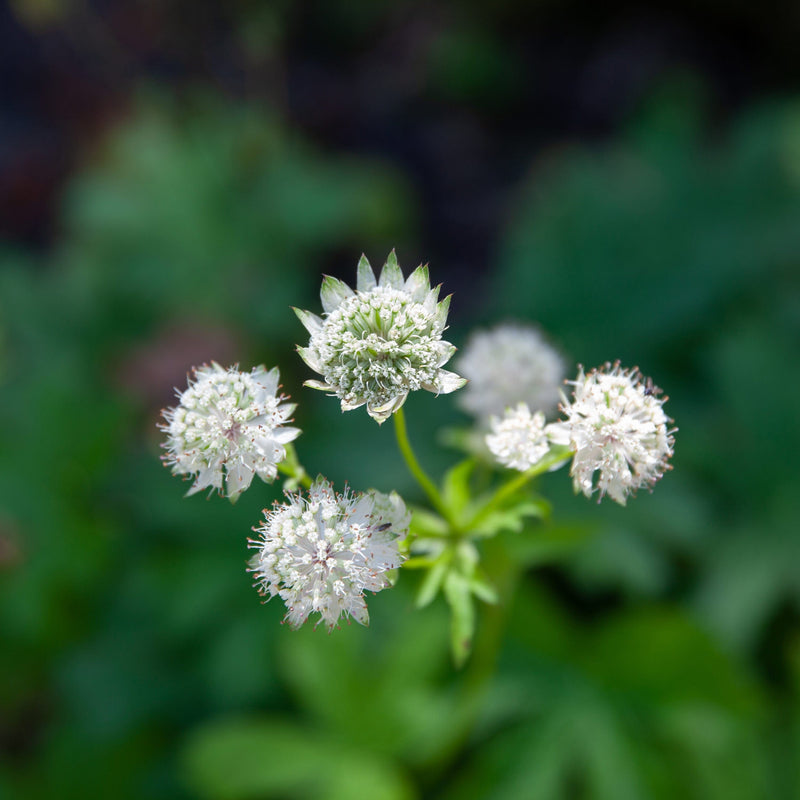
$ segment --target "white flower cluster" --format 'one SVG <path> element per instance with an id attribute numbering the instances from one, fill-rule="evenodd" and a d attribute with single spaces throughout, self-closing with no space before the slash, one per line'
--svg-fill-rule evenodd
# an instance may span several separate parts
<path id="1" fill-rule="evenodd" d="M 525 403 L 519 403 L 515 408 L 509 409 L 502 418 L 490 417 L 490 423 L 492 432 L 486 436 L 486 444 L 500 464 L 523 472 L 542 459 L 550 449 L 550 444 L 546 430 L 544 412 L 538 411 L 533 414 Z"/>
<path id="2" fill-rule="evenodd" d="M 670 466 L 667 461 L 672 456 L 675 430 L 669 428 L 670 418 L 666 416 L 662 407 L 667 398 L 659 397 L 660 391 L 636 369 L 622 369 L 617 361 L 585 374 L 581 367 L 577 380 L 570 382 L 574 387 L 572 401 L 563 400 L 564 421 L 549 427 L 552 441 L 570 446 L 575 453 L 570 471 L 576 492 L 581 490 L 588 498 L 594 492 L 594 473 L 599 472 L 596 485 L 601 499 L 606 494 L 624 506 L 628 496 L 643 486 L 651 488 Z"/>
<path id="3" fill-rule="evenodd" d="M 213 363 L 195 370 L 195 379 L 184 392 L 179 394 L 179 406 L 162 411 L 166 423 L 159 426 L 167 434 L 165 462 L 175 474 L 197 475 L 188 495 L 212 486 L 223 493 L 223 473 L 225 478 L 225 494 L 234 499 L 249 487 L 255 474 L 268 483 L 277 477 L 277 466 L 286 456 L 285 446 L 300 434 L 300 429 L 284 426 L 295 408 L 294 404 L 281 403 L 283 396 L 277 396 L 280 372 L 258 367 L 247 373 Z"/>
<path id="4" fill-rule="evenodd" d="M 542 412 L 532 414 L 524 403 L 508 410 L 502 419 L 492 418 L 492 432 L 486 436 L 486 444 L 500 464 L 523 471 L 540 461 L 553 444 L 568 446 L 574 453 L 570 472 L 576 492 L 581 490 L 588 498 L 597 488 L 601 500 L 606 494 L 624 506 L 628 496 L 643 486 L 651 487 L 670 467 L 667 460 L 672 456 L 675 431 L 668 428 L 670 421 L 662 407 L 667 398 L 659 397 L 660 391 L 636 369 L 622 369 L 618 362 L 591 371 L 587 376 L 581 367 L 577 380 L 568 382 L 574 386 L 572 402 L 562 396 L 563 419 L 545 426 Z M 595 473 L 599 473 L 595 486 Z"/>
<path id="5" fill-rule="evenodd" d="M 556 408 L 561 384 L 564 378 L 564 365 L 560 356 L 535 327 L 507 322 L 489 330 L 476 332 L 471 336 L 456 363 L 456 369 L 470 382 L 458 396 L 458 402 L 464 410 L 484 421 L 490 416 L 502 414 L 507 408 L 521 402 L 525 403 L 530 409 L 548 414 Z"/>
<path id="6" fill-rule="evenodd" d="M 375 492 L 353 497 L 349 492 L 336 494 L 329 483 L 319 478 L 309 491 L 308 498 L 290 494 L 288 501 L 265 512 L 265 522 L 254 530 L 262 536 L 249 544 L 260 552 L 251 560 L 250 571 L 254 573 L 259 591 L 268 598 L 279 594 L 287 606 L 286 620 L 293 629 L 303 624 L 311 613 L 317 613 L 330 630 L 341 616 L 352 617 L 361 624 L 368 624 L 369 617 L 364 597 L 364 590 L 377 592 L 390 585 L 388 571 L 398 568 L 404 559 L 398 548 L 398 540 L 406 537 L 410 518 L 398 494 L 385 495 Z"/>
<path id="7" fill-rule="evenodd" d="M 455 352 L 455 347 L 441 338 L 446 326 L 449 297 L 438 303 L 438 287 L 431 290 L 427 266 L 420 266 L 405 280 L 393 250 L 377 281 L 367 258 L 362 256 L 358 266 L 356 292 L 343 282 L 329 276 L 324 279 L 321 295 L 325 318 L 296 309 L 299 318 L 312 337 L 308 347 L 297 349 L 303 360 L 325 379 L 307 381 L 305 385 L 332 393 L 340 399 L 343 412 L 366 404 L 369 415 L 381 423 L 402 406 L 409 392 L 422 389 L 437 393 L 449 393 L 463 386 L 466 381 L 457 375 L 441 368 Z"/>
<path id="8" fill-rule="evenodd" d="M 456 617 L 472 607 L 472 594 L 490 602 L 495 590 L 477 576 L 479 553 L 471 538 L 496 534 L 505 523 L 492 520 L 492 512 L 518 500 L 521 486 L 547 468 L 561 466 L 572 455 L 571 475 L 575 489 L 590 497 L 596 490 L 624 506 L 628 496 L 643 486 L 651 487 L 669 467 L 675 441 L 659 390 L 636 369 L 621 369 L 619 362 L 577 375 L 571 401 L 561 394 L 562 419 L 546 425 L 546 414 L 554 407 L 564 363 L 535 328 L 508 324 L 474 334 L 458 364 L 471 383 L 460 404 L 479 419 L 470 436 L 482 439 L 500 464 L 524 473 L 502 485 L 487 499 L 475 497 L 474 537 L 458 526 L 464 494 L 471 494 L 469 460 L 449 473 L 441 493 L 415 460 L 401 414 L 396 418 L 398 443 L 410 469 L 440 514 L 435 523 L 436 536 L 416 543 L 431 577 L 422 586 L 442 585 Z M 398 494 L 338 492 L 322 476 L 312 483 L 290 444 L 301 432 L 288 424 L 295 407 L 279 394 L 279 372 L 259 366 L 248 373 L 214 364 L 196 369 L 177 406 L 163 411 L 164 461 L 174 473 L 194 478 L 189 495 L 210 487 L 236 500 L 257 475 L 267 483 L 277 478 L 278 468 L 289 477 L 285 487 L 309 486 L 307 493 L 293 491 L 267 511 L 249 544 L 255 551 L 248 568 L 262 597 L 278 596 L 286 605 L 285 623 L 296 629 L 314 615 L 330 630 L 344 617 L 366 625 L 370 621 L 364 594 L 389 587 L 412 542 L 408 537 L 411 515 Z M 323 377 L 305 384 L 338 397 L 343 411 L 363 407 L 380 424 L 400 409 L 412 390 L 448 393 L 464 386 L 466 379 L 443 368 L 456 348 L 444 339 L 450 298 L 439 301 L 439 287 L 431 289 L 427 266 L 420 266 L 405 279 L 392 250 L 377 280 L 366 256 L 359 260 L 356 289 L 328 276 L 321 286 L 322 316 L 294 309 L 310 336 L 309 346 L 297 348 L 304 362 Z M 469 639 L 458 629 L 453 651 L 460 664 L 469 648 Z"/>

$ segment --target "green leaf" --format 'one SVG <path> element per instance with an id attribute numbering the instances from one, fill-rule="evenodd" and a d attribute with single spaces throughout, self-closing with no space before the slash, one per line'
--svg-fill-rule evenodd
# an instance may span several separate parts
<path id="1" fill-rule="evenodd" d="M 423 580 L 419 588 L 415 601 L 415 606 L 419 609 L 426 607 L 434 600 L 440 589 L 450 566 L 450 559 L 449 553 L 441 555 L 438 560 L 434 562 L 430 570 Z M 448 554 L 447 558 L 443 557 Z"/>
<path id="2" fill-rule="evenodd" d="M 475 459 L 467 459 L 448 470 L 443 479 L 442 486 L 442 496 L 445 503 L 452 511 L 458 517 L 470 501 L 471 495 L 469 481 L 475 466 Z"/>
<path id="3" fill-rule="evenodd" d="M 188 782 L 200 797 L 218 800 L 248 800 L 253 797 L 282 798 L 289 796 L 312 796 L 321 800 L 347 800 L 358 794 L 383 800 L 410 800 L 414 793 L 406 777 L 392 764 L 371 753 L 368 758 L 360 749 L 343 746 L 334 738 L 329 738 L 288 721 L 272 719 L 246 719 L 213 723 L 194 733 L 184 750 L 183 765 Z"/>
<path id="4" fill-rule="evenodd" d="M 484 517 L 470 532 L 473 536 L 478 535 L 484 537 L 493 536 L 503 530 L 513 531 L 519 533 L 524 529 L 528 519 L 547 519 L 551 512 L 551 505 L 543 498 L 528 498 L 512 506 L 494 511 Z"/>
<path id="5" fill-rule="evenodd" d="M 536 531 L 520 536 L 509 537 L 505 542 L 513 559 L 527 568 L 555 562 L 566 558 L 580 547 L 598 528 L 592 524 L 585 525 L 551 525 L 539 527 Z"/>
<path id="6" fill-rule="evenodd" d="M 456 571 L 450 571 L 444 583 L 444 593 L 451 611 L 451 646 L 454 663 L 457 668 L 463 666 L 471 650 L 475 623 L 474 605 L 469 580 L 462 574 Z"/>
<path id="7" fill-rule="evenodd" d="M 472 593 L 477 597 L 486 603 L 493 605 L 497 603 L 499 599 L 497 590 L 483 571 L 478 568 L 469 582 L 469 586 Z"/>
<path id="8" fill-rule="evenodd" d="M 438 537 L 446 536 L 449 530 L 449 525 L 443 518 L 436 514 L 420 507 L 411 507 L 412 515 L 410 526 L 410 532 L 415 538 Z"/>

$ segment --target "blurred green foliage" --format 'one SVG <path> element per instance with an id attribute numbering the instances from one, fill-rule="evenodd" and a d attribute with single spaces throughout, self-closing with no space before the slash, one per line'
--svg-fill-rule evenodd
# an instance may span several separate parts
<path id="1" fill-rule="evenodd" d="M 800 331 L 800 176 L 797 157 L 800 104 L 777 103 L 754 109 L 723 135 L 710 139 L 698 90 L 691 82 L 674 82 L 657 95 L 621 142 L 596 152 L 574 147 L 544 161 L 533 171 L 501 252 L 492 311 L 533 318 L 562 340 L 575 359 L 591 366 L 611 357 L 638 364 L 672 395 L 666 408 L 681 428 L 674 461 L 675 471 L 654 496 L 623 515 L 608 509 L 609 532 L 586 550 L 575 566 L 584 583 L 625 587 L 639 594 L 661 594 L 679 579 L 669 565 L 668 551 L 700 563 L 692 600 L 701 617 L 733 648 L 751 649 L 763 643 L 764 627 L 782 607 L 800 608 L 800 538 L 796 533 L 800 509 L 796 452 L 800 434 L 796 410 L 800 376 L 796 369 Z"/>
<path id="2" fill-rule="evenodd" d="M 65 196 L 61 245 L 44 261 L 6 249 L 0 257 L 0 325 L 2 350 L 0 441 L 0 743 L 0 796 L 32 798 L 414 798 L 795 798 L 800 796 L 800 554 L 796 530 L 799 373 L 800 107 L 790 102 L 749 110 L 731 130 L 711 135 L 692 87 L 679 86 L 654 97 L 623 138 L 603 147 L 568 147 L 540 160 L 523 183 L 486 294 L 485 319 L 514 316 L 536 320 L 588 367 L 614 356 L 639 365 L 672 395 L 666 407 L 679 424 L 673 475 L 624 509 L 571 497 L 565 474 L 547 475 L 539 488 L 554 503 L 553 524 L 503 534 L 507 550 L 524 565 L 515 599 L 481 611 L 474 657 L 460 674 L 449 665 L 445 603 L 414 610 L 415 574 L 370 600 L 371 628 L 291 632 L 281 627 L 278 603 L 261 606 L 245 572 L 247 532 L 280 487 L 254 487 L 234 508 L 218 497 L 181 499 L 182 487 L 158 463 L 157 413 L 193 362 L 214 358 L 280 366 L 288 392 L 300 401 L 298 450 L 307 466 L 355 487 L 409 490 L 389 431 L 298 388 L 305 372 L 290 351 L 303 335 L 288 306 L 313 307 L 320 268 L 337 252 L 385 251 L 398 240 L 414 237 L 413 199 L 401 175 L 378 163 L 321 154 L 277 117 L 199 95 L 180 103 L 146 96 L 112 136 L 94 149 Z M 410 400 L 411 433 L 425 462 L 440 466 L 431 435 L 453 412 L 448 397 Z M 444 55 L 452 59 L 471 42 L 452 41 Z"/>

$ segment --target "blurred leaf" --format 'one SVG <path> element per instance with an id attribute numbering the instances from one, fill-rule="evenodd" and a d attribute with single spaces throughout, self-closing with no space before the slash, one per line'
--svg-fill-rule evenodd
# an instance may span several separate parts
<path id="1" fill-rule="evenodd" d="M 475 623 L 475 614 L 471 588 L 469 580 L 461 573 L 452 569 L 447 575 L 443 586 L 444 594 L 451 611 L 451 648 L 454 662 L 457 667 L 463 666 L 471 650 Z"/>
<path id="2" fill-rule="evenodd" d="M 551 523 L 520 534 L 506 537 L 505 542 L 510 553 L 517 563 L 529 568 L 565 559 L 584 545 L 596 532 L 592 524 L 555 524 Z"/>
<path id="3" fill-rule="evenodd" d="M 452 511 L 456 517 L 460 517 L 464 509 L 470 501 L 471 493 L 469 482 L 475 467 L 474 459 L 468 459 L 456 465 L 446 472 L 442 482 L 442 497 L 445 503 Z"/>
<path id="4" fill-rule="evenodd" d="M 417 796 L 407 778 L 395 766 L 374 757 L 365 758 L 362 751 L 345 747 L 337 742 L 287 720 L 244 720 L 212 723 L 194 733 L 185 747 L 183 762 L 187 781 L 200 797 L 222 800 L 235 800 L 256 797 L 313 797 L 322 800 L 349 800 L 355 792 L 380 800 L 405 800 Z"/>
<path id="5" fill-rule="evenodd" d="M 620 612 L 594 629 L 573 624 L 547 593 L 527 585 L 513 613 L 511 636 L 518 647 L 506 673 L 510 702 L 504 722 L 496 719 L 497 730 L 475 744 L 460 773 L 444 797 L 465 800 L 487 796 L 502 798 L 645 798 L 664 799 L 683 795 L 697 800 L 766 797 L 766 763 L 757 732 L 762 710 L 761 697 L 749 676 L 714 645 L 711 639 L 683 614 L 667 608 Z"/>
<path id="6" fill-rule="evenodd" d="M 353 625 L 328 635 L 308 629 L 282 635 L 278 655 L 285 680 L 297 702 L 318 729 L 329 731 L 342 743 L 349 743 L 366 753 L 374 752 L 389 757 L 401 757 L 408 763 L 433 763 L 451 740 L 461 735 L 462 715 L 453 696 L 441 690 L 438 678 L 449 676 L 446 637 L 447 618 L 441 605 L 432 605 L 423 612 L 414 611 L 402 583 L 390 592 L 383 592 L 370 599 L 370 613 L 375 625 L 369 630 Z"/>
<path id="7" fill-rule="evenodd" d="M 410 527 L 410 531 L 416 538 L 423 539 L 431 536 L 436 537 L 445 536 L 449 530 L 449 526 L 447 522 L 438 515 L 423 508 L 411 506 L 412 516 Z"/>
<path id="8" fill-rule="evenodd" d="M 448 551 L 444 551 L 440 557 L 435 560 L 420 584 L 416 597 L 415 604 L 417 608 L 424 608 L 430 604 L 435 598 L 441 588 L 450 567 L 451 555 Z"/>
<path id="9" fill-rule="evenodd" d="M 531 497 L 523 500 L 518 499 L 513 505 L 491 512 L 482 518 L 470 531 L 473 535 L 493 536 L 502 531 L 522 532 L 526 525 L 526 520 L 533 519 L 544 519 L 549 516 L 551 509 L 550 504 L 542 497 Z"/>

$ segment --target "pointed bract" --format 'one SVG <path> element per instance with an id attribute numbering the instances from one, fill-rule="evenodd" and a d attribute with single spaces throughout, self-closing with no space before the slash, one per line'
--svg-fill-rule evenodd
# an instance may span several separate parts
<path id="1" fill-rule="evenodd" d="M 323 326 L 323 320 L 318 316 L 310 312 L 302 310 L 294 307 L 293 310 L 305 328 L 312 336 L 320 332 Z"/>
<path id="2" fill-rule="evenodd" d="M 466 379 L 452 372 L 446 370 L 440 369 L 430 391 L 434 391 L 437 394 L 448 394 L 461 388 L 467 383 Z"/>
<path id="3" fill-rule="evenodd" d="M 322 372 L 322 363 L 319 358 L 319 356 L 314 350 L 309 347 L 301 347 L 297 346 L 297 351 L 304 362 L 316 372 Z"/>
<path id="4" fill-rule="evenodd" d="M 447 295 L 442 301 L 437 304 L 434 320 L 436 328 L 440 333 L 443 332 L 446 327 L 447 315 L 448 315 L 450 303 L 452 295 Z"/>
<path id="5" fill-rule="evenodd" d="M 379 286 L 397 290 L 402 290 L 404 285 L 404 279 L 401 269 L 398 264 L 396 254 L 394 250 L 392 250 L 382 270 L 379 280 Z"/>
<path id="6" fill-rule="evenodd" d="M 332 276 L 324 276 L 320 294 L 322 304 L 325 312 L 329 313 L 336 309 L 343 301 L 354 295 L 353 291 L 347 284 Z"/>
<path id="7" fill-rule="evenodd" d="M 422 303 L 430 290 L 430 285 L 428 265 L 419 265 L 411 274 L 405 282 L 404 290 L 409 293 L 415 302 Z"/>
<path id="8" fill-rule="evenodd" d="M 376 278 L 369 261 L 363 254 L 358 262 L 357 273 L 357 292 L 368 292 L 375 288 L 377 284 Z"/>

